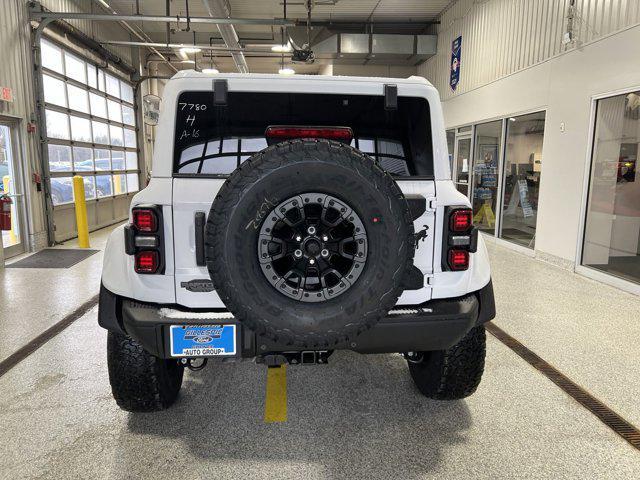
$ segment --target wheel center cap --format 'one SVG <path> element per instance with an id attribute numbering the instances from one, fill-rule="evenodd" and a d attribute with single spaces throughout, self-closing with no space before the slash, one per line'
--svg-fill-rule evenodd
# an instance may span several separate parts
<path id="1" fill-rule="evenodd" d="M 304 246 L 306 253 L 311 256 L 315 256 L 319 254 L 321 250 L 321 245 L 319 241 L 313 238 L 312 238 L 305 240 Z"/>

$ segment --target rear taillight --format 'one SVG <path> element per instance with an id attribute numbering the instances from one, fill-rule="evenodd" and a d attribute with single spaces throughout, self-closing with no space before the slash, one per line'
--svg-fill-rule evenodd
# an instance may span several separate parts
<path id="1" fill-rule="evenodd" d="M 460 209 L 452 211 L 450 218 L 450 229 L 455 232 L 464 232 L 468 230 L 472 227 L 473 219 L 473 215 L 471 209 Z"/>
<path id="2" fill-rule="evenodd" d="M 445 216 L 443 238 L 442 261 L 442 268 L 446 271 L 461 271 L 468 270 L 470 263 L 470 253 L 476 252 L 477 246 L 477 238 L 478 234 L 477 229 L 473 227 L 473 213 L 471 209 L 463 207 L 445 207 Z"/>
<path id="3" fill-rule="evenodd" d="M 155 205 L 140 205 L 132 208 L 132 222 L 124 227 L 125 242 L 125 252 L 134 257 L 134 271 L 139 274 L 160 274 L 164 273 L 164 238 L 162 224 L 162 207 Z"/>
<path id="4" fill-rule="evenodd" d="M 469 252 L 465 250 L 455 249 L 450 249 L 448 256 L 448 261 L 450 269 L 454 271 L 467 270 L 469 266 Z"/>
<path id="5" fill-rule="evenodd" d="M 339 141 L 346 143 L 350 143 L 353 138 L 353 132 L 351 128 L 347 127 L 315 127 L 293 126 L 268 126 L 265 132 L 266 139 L 279 139 L 283 140 L 301 138 L 321 138 Z"/>
<path id="6" fill-rule="evenodd" d="M 157 272 L 159 267 L 159 255 L 157 251 L 142 251 L 135 254 L 135 269 L 136 273 L 152 274 Z"/>
<path id="7" fill-rule="evenodd" d="M 156 232 L 158 224 L 156 215 L 154 211 L 155 210 L 143 208 L 134 209 L 132 213 L 133 220 L 133 224 L 138 231 L 145 232 Z"/>

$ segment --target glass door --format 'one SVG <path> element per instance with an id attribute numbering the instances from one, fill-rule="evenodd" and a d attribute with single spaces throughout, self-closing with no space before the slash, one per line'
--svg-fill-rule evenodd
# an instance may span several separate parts
<path id="1" fill-rule="evenodd" d="M 500 223 L 500 237 L 504 239 L 532 249 L 535 247 L 535 240 L 542 162 L 542 156 L 545 121 L 545 112 L 539 112 L 510 118 L 507 122 L 506 132 L 503 185 L 502 217 Z"/>
<path id="2" fill-rule="evenodd" d="M 500 157 L 502 153 L 503 120 L 494 121 L 476 125 L 475 130 L 472 184 L 472 202 L 474 217 L 474 224 L 483 232 L 493 235 L 496 227 L 496 218 L 498 214 L 499 174 Z"/>
<path id="3" fill-rule="evenodd" d="M 593 149 L 588 202 L 582 257 L 583 265 L 632 282 L 640 283 L 640 170 L 638 166 L 638 158 L 640 154 L 640 91 L 597 100 L 595 136 Z"/>
<path id="4" fill-rule="evenodd" d="M 2 230 L 2 243 L 4 250 L 4 257 L 8 258 L 25 252 L 22 225 L 23 198 L 22 185 L 22 179 L 19 170 L 19 165 L 17 151 L 16 127 L 9 123 L 5 123 L 0 120 L 0 193 L 8 195 L 12 199 L 11 212 L 11 229 L 6 231 Z"/>
<path id="5" fill-rule="evenodd" d="M 469 135 L 459 136 L 456 139 L 454 159 L 454 164 L 453 179 L 457 189 L 467 197 L 469 194 L 469 183 L 471 158 L 472 138 L 470 134 Z"/>

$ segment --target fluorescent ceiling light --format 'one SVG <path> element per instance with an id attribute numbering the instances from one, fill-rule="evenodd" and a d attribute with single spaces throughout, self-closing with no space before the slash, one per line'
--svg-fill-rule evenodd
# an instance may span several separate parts
<path id="1" fill-rule="evenodd" d="M 215 74 L 219 73 L 219 70 L 215 68 L 205 68 L 201 70 L 202 73 L 211 74 Z"/>
<path id="2" fill-rule="evenodd" d="M 179 62 L 182 64 L 195 64 L 195 61 L 193 60 L 183 60 Z"/>
<path id="3" fill-rule="evenodd" d="M 291 46 L 289 43 L 282 45 L 273 45 L 270 49 L 274 52 L 282 53 L 289 52 L 291 51 Z"/>
<path id="4" fill-rule="evenodd" d="M 291 68 L 287 67 L 282 67 L 284 68 L 280 68 L 278 73 L 282 75 L 288 75 L 295 74 L 295 70 Z"/>
<path id="5" fill-rule="evenodd" d="M 110 8 L 111 8 L 109 4 L 104 0 L 98 0 L 99 2 L 100 3 L 105 7 L 109 9 Z"/>
<path id="6" fill-rule="evenodd" d="M 184 47 L 179 50 L 183 53 L 188 54 L 198 53 L 201 52 L 201 49 L 197 47 Z"/>

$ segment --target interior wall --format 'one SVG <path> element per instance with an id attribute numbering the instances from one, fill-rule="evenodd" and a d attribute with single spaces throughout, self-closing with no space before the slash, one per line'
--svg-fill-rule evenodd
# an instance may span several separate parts
<path id="1" fill-rule="evenodd" d="M 546 110 L 546 117 L 536 244 L 537 251 L 572 262 L 576 257 L 583 199 L 585 169 L 590 167 L 586 157 L 592 141 L 590 136 L 592 100 L 594 96 L 637 90 L 640 85 L 640 62 L 632 60 L 640 58 L 640 26 L 635 26 L 554 57 L 542 63 L 443 101 L 444 116 L 447 128 L 538 110 Z"/>
<path id="2" fill-rule="evenodd" d="M 579 49 L 585 44 L 620 30 L 640 23 L 640 0 L 575 0 L 575 10 L 570 11 L 569 0 L 459 0 L 452 3 L 439 17 L 440 24 L 434 28 L 437 35 L 437 54 L 419 66 L 420 75 L 425 76 L 439 89 L 442 99 L 447 100 L 539 63 L 564 52 Z M 460 80 L 455 91 L 449 87 L 451 44 L 458 36 L 462 36 Z M 563 33 L 569 30 L 569 14 L 573 15 L 571 31 L 573 42 L 567 44 L 563 43 Z"/>
<path id="3" fill-rule="evenodd" d="M 0 102 L 0 116 L 13 117 L 18 123 L 20 158 L 22 162 L 23 180 L 22 191 L 26 194 L 23 198 L 26 203 L 26 221 L 29 234 L 26 245 L 27 249 L 36 250 L 45 247 L 47 243 L 46 224 L 44 210 L 44 196 L 42 192 L 38 192 L 35 184 L 30 180 L 33 173 L 40 171 L 39 161 L 40 157 L 38 138 L 37 133 L 27 133 L 27 123 L 35 120 L 35 107 L 30 36 L 26 3 L 22 0 L 9 0 L 3 2 L 0 17 L 0 87 L 9 87 L 13 93 L 13 102 Z"/>

